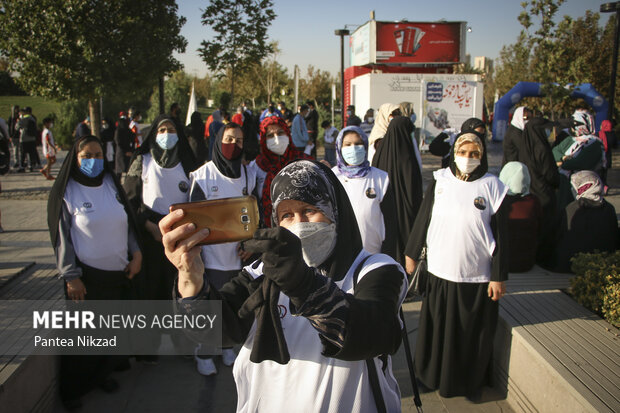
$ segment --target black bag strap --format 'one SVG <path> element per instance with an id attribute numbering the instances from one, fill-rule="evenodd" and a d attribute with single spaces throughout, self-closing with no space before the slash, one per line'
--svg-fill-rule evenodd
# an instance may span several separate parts
<path id="1" fill-rule="evenodd" d="M 387 413 L 384 400 L 381 389 L 377 370 L 376 365 L 373 358 L 365 360 L 369 376 L 369 381 L 377 409 L 378 413 Z M 354 289 L 357 284 L 359 274 L 365 263 L 372 255 L 367 255 L 358 265 L 354 273 L 353 279 L 353 283 Z"/>

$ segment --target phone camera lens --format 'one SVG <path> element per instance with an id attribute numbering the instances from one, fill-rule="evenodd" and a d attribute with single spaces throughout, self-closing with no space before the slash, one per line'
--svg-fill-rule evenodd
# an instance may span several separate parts
<path id="1" fill-rule="evenodd" d="M 241 222 L 244 224 L 248 224 L 250 223 L 250 219 L 248 215 L 242 215 L 241 218 Z"/>

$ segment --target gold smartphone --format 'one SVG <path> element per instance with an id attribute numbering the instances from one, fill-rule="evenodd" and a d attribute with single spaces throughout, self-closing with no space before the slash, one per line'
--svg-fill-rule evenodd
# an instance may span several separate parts
<path id="1" fill-rule="evenodd" d="M 197 228 L 195 232 L 205 228 L 210 229 L 210 235 L 198 245 L 205 245 L 239 241 L 251 239 L 259 225 L 259 212 L 256 198 L 252 196 L 245 196 L 241 197 L 226 198 L 211 200 L 174 204 L 170 206 L 171 212 L 181 208 L 185 213 L 184 217 L 172 227 L 175 228 L 186 223 L 194 223 Z"/>

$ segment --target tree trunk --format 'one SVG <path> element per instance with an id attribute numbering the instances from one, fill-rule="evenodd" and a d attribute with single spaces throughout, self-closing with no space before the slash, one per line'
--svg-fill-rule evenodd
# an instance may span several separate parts
<path id="1" fill-rule="evenodd" d="M 231 95 L 230 104 L 234 105 L 233 106 L 233 109 L 235 106 L 234 95 L 235 77 L 235 70 L 234 66 L 232 66 L 231 75 Z"/>
<path id="2" fill-rule="evenodd" d="M 93 99 L 89 99 L 88 104 L 89 110 L 90 124 L 92 136 L 93 135 L 97 137 L 100 138 L 100 129 L 101 122 L 100 115 L 97 104 L 99 100 L 97 97 Z"/>

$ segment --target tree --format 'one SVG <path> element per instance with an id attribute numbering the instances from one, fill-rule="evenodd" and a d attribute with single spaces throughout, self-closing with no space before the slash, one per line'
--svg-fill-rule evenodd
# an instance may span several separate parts
<path id="1" fill-rule="evenodd" d="M 211 71 L 218 73 L 219 77 L 229 74 L 231 83 L 230 93 L 232 102 L 234 103 L 234 92 L 236 76 L 245 71 L 253 64 L 260 61 L 271 51 L 271 47 L 267 42 L 267 30 L 276 15 L 272 8 L 274 3 L 270 0 L 210 0 L 209 6 L 205 9 L 202 15 L 202 24 L 209 27 L 216 33 L 211 41 L 202 41 L 202 47 L 198 49 L 200 55 Z"/>
<path id="2" fill-rule="evenodd" d="M 131 0 L 108 1 L 104 0 L 0 0 L 0 49 L 8 57 L 10 70 L 21 74 L 16 80 L 28 93 L 54 99 L 87 100 L 94 134 L 98 135 L 100 122 L 97 104 L 100 97 L 107 96 L 130 98 L 153 86 L 164 75 L 180 68 L 181 64 L 171 56 L 173 51 L 184 52 L 187 42 L 179 33 L 185 19 L 177 15 L 177 6 L 174 0 L 145 0 L 138 2 Z"/>
<path id="3" fill-rule="evenodd" d="M 188 74 L 181 70 L 178 71 L 173 73 L 169 78 L 165 80 L 164 87 L 164 95 L 166 98 L 165 107 L 167 111 L 169 107 L 174 102 L 179 104 L 181 112 L 180 111 L 179 117 L 183 122 L 186 118 L 187 105 L 189 101 L 189 97 L 191 92 L 192 78 Z M 151 105 L 148 114 L 148 119 L 151 120 L 155 119 L 159 114 L 159 108 L 158 104 L 159 100 L 159 91 L 158 87 L 155 87 L 151 96 Z"/>
<path id="4" fill-rule="evenodd" d="M 331 90 L 332 84 L 336 82 L 329 72 L 316 69 L 310 64 L 307 69 L 307 74 L 305 78 L 301 79 L 300 84 L 300 94 L 307 99 L 313 99 L 317 108 L 319 103 L 323 104 L 331 102 Z"/>

